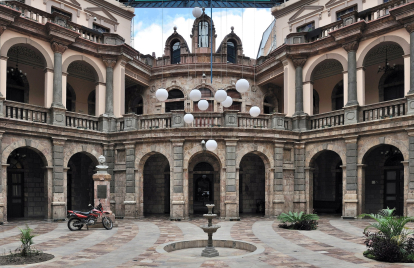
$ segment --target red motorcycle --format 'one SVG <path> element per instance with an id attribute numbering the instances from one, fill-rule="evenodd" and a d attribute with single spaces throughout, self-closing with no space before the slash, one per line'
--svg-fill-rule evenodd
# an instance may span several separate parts
<path id="1" fill-rule="evenodd" d="M 101 203 L 99 205 L 95 208 L 89 204 L 89 206 L 92 209 L 88 212 L 84 212 L 78 211 L 68 210 L 68 228 L 72 231 L 78 230 L 82 229 L 85 224 L 88 230 L 88 225 L 95 225 L 99 217 L 102 218 L 102 222 L 104 229 L 111 230 L 113 226 L 112 220 L 106 216 L 111 213 L 103 210 Z"/>

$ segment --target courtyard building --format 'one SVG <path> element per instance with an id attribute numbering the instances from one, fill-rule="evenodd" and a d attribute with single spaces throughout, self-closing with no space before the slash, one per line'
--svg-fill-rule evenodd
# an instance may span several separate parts
<path id="1" fill-rule="evenodd" d="M 194 21 L 191 31 L 174 28 L 166 40 L 163 55 L 144 55 L 130 46 L 130 32 L 134 9 L 114 0 L 21 0 L 0 2 L 0 222 L 22 217 L 60 220 L 66 218 L 67 209 L 85 210 L 93 200 L 93 176 L 100 155 L 104 155 L 112 178 L 110 182 L 110 209 L 117 217 L 139 218 L 154 214 L 167 214 L 171 220 L 181 220 L 206 212 L 205 203 L 215 203 L 214 212 L 224 219 L 237 221 L 241 215 L 259 213 L 271 218 L 289 210 L 338 214 L 345 218 L 354 218 L 363 213 L 372 213 L 387 207 L 395 207 L 400 215 L 414 216 L 414 63 L 414 2 L 409 0 L 291 0 L 272 8 L 271 12 L 275 19 L 264 32 L 257 59 L 245 57 L 242 40 L 234 31 L 240 25 L 233 25 L 222 40 L 217 39 L 215 27 L 220 27 L 205 13 Z M 188 95 L 192 89 L 199 89 L 209 104 L 207 111 L 201 111 Z M 225 108 L 213 98 L 217 89 L 223 89 L 234 99 L 231 107 Z M 247 93 L 239 93 L 234 86 L 239 78 L 246 78 L 251 86 Z M 170 93 L 165 103 L 156 100 L 155 91 L 163 87 Z M 219 145 L 215 151 L 206 150 L 203 141 L 215 139 Z M 249 115 L 252 106 L 259 106 L 262 112 L 257 118 Z M 194 115 L 194 123 L 188 124 L 182 119 L 187 112 Z M 191 34 L 191 44 L 182 38 Z M 210 70 L 212 52 L 212 84 Z"/>

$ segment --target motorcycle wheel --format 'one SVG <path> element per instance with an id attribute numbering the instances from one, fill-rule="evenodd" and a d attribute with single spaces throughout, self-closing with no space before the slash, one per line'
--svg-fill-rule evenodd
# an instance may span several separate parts
<path id="1" fill-rule="evenodd" d="M 75 224 L 80 224 L 81 222 L 80 220 L 76 218 L 73 218 L 68 221 L 68 226 L 69 230 L 73 231 L 80 230 L 83 226 L 82 224 L 79 228 L 79 226 L 75 226 Z"/>
<path id="2" fill-rule="evenodd" d="M 110 230 L 113 228 L 113 224 L 111 219 L 107 217 L 105 217 L 102 219 L 102 223 L 105 229 Z"/>

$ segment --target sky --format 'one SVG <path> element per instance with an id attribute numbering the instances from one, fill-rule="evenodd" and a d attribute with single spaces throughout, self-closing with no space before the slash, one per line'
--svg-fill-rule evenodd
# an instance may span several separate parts
<path id="1" fill-rule="evenodd" d="M 192 14 L 192 8 L 139 8 L 135 9 L 134 28 L 134 41 L 132 45 L 142 54 L 151 54 L 155 51 L 157 58 L 162 55 L 166 39 L 174 32 L 173 27 L 177 26 L 177 32 L 185 38 L 191 50 L 191 39 L 190 37 L 192 25 L 195 19 Z M 213 11 L 213 20 L 217 35 L 216 42 L 217 49 L 226 34 L 231 32 L 231 26 L 235 27 L 234 32 L 239 36 L 242 41 L 245 55 L 252 58 L 256 58 L 261 39 L 263 33 L 273 20 L 269 9 L 258 9 L 254 8 L 238 9 L 233 8 L 225 9 L 215 8 Z M 206 14 L 210 16 L 210 9 L 206 9 Z"/>

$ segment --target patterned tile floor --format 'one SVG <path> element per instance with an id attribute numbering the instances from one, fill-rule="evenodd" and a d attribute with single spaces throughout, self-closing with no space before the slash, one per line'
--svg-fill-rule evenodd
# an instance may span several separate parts
<path id="1" fill-rule="evenodd" d="M 278 221 L 252 215 L 243 217 L 240 221 L 233 222 L 214 220 L 212 223 L 222 225 L 213 238 L 246 241 L 257 245 L 264 251 L 256 254 L 242 254 L 238 251 L 233 257 L 230 249 L 222 252 L 227 256 L 213 258 L 197 257 L 202 248 L 187 250 L 185 254 L 161 253 L 157 251 L 163 244 L 176 241 L 206 239 L 205 235 L 199 227 L 207 222 L 200 216 L 188 221 L 176 222 L 169 221 L 166 216 L 153 216 L 138 220 L 118 220 L 119 226 L 110 231 L 100 228 L 73 232 L 69 231 L 65 222 L 53 223 L 37 220 L 12 221 L 0 227 L 0 253 L 8 252 L 18 247 L 19 227 L 29 224 L 36 236 L 34 240 L 36 248 L 55 255 L 54 259 L 45 263 L 28 265 L 20 267 L 125 267 L 177 267 L 181 268 L 212 267 L 248 268 L 253 267 L 322 267 L 326 268 L 355 267 L 401 267 L 414 266 L 414 264 L 393 264 L 377 262 L 363 258 L 362 253 L 365 249 L 363 242 L 362 230 L 369 224 L 369 220 L 343 220 L 339 217 L 327 216 L 322 216 L 317 231 L 293 231 L 278 228 Z M 414 223 L 410 223 L 409 227 L 414 228 Z"/>

